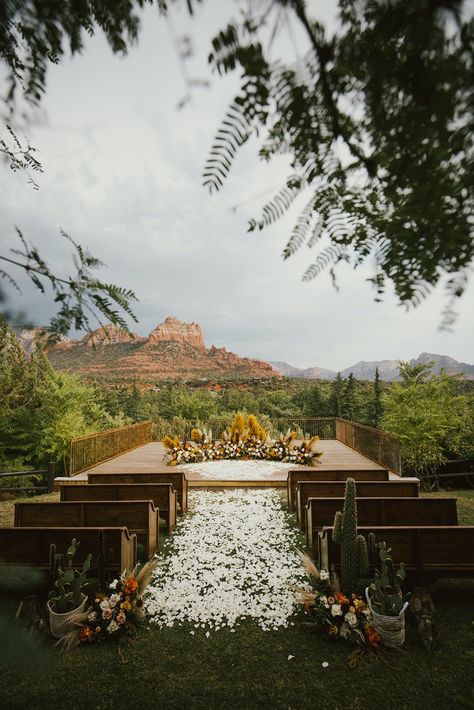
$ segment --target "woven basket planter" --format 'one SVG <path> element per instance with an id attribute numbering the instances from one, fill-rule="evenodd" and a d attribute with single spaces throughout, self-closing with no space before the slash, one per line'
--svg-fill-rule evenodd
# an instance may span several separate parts
<path id="1" fill-rule="evenodd" d="M 79 607 L 68 612 L 60 613 L 55 612 L 51 607 L 51 601 L 46 602 L 50 617 L 50 630 L 53 637 L 57 639 L 61 638 L 72 630 L 77 622 L 80 615 L 85 611 L 88 600 L 86 595 L 82 594 L 82 601 Z"/>
<path id="2" fill-rule="evenodd" d="M 375 629 L 380 635 L 385 646 L 394 648 L 398 648 L 402 646 L 405 640 L 405 613 L 409 602 L 405 602 L 400 613 L 396 616 L 388 616 L 380 614 L 373 610 L 370 599 L 367 586 L 365 591 L 367 602 L 372 615 L 372 624 Z"/>

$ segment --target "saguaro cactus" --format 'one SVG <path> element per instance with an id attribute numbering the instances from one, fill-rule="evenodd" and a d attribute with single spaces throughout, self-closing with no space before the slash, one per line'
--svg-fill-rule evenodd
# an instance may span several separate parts
<path id="1" fill-rule="evenodd" d="M 359 578 L 367 576 L 368 572 L 368 554 L 366 542 L 363 536 L 357 534 L 357 519 L 356 486 L 354 479 L 348 478 L 346 482 L 344 506 L 342 511 L 337 512 L 334 519 L 333 532 L 333 541 L 341 545 L 341 581 L 342 589 L 345 594 L 350 594 L 356 590 Z"/>

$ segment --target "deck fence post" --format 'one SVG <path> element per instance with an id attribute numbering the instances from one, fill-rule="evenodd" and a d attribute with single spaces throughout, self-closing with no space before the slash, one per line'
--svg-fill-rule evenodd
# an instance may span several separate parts
<path id="1" fill-rule="evenodd" d="M 55 468 L 55 463 L 53 462 L 48 462 L 47 467 L 47 482 L 48 492 L 53 492 L 54 488 Z"/>

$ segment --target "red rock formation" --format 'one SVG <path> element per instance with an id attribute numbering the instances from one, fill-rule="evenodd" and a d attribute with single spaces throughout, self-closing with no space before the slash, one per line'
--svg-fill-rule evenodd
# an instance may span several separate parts
<path id="1" fill-rule="evenodd" d="M 185 323 L 174 317 L 167 317 L 164 322 L 157 326 L 148 336 L 148 344 L 154 344 L 164 341 L 174 341 L 183 343 L 187 343 L 204 353 L 206 350 L 204 342 L 203 335 L 200 325 L 195 322 L 189 323 Z"/>
<path id="2" fill-rule="evenodd" d="M 89 347 L 127 342 L 127 343 L 140 341 L 144 340 L 138 334 L 132 333 L 129 334 L 123 330 L 111 324 L 99 328 L 91 333 L 86 334 L 81 340 L 80 343 Z"/>
<path id="3" fill-rule="evenodd" d="M 212 347 L 206 350 L 201 327 L 196 323 L 187 324 L 169 316 L 146 338 L 131 339 L 111 326 L 86 336 L 74 346 L 56 348 L 48 354 L 51 361 L 56 368 L 89 376 L 99 376 L 108 380 L 125 381 L 132 379 L 152 384 L 161 379 L 188 380 L 207 382 L 219 379 L 264 379 L 281 376 L 268 363 L 241 357 L 223 348 Z M 96 348 L 88 347 L 93 344 L 101 346 Z"/>

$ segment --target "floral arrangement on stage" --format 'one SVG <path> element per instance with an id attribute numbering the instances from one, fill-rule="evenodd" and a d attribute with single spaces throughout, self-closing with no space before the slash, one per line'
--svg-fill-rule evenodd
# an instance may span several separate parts
<path id="1" fill-rule="evenodd" d="M 131 572 L 125 570 L 119 577 L 111 582 L 106 593 L 97 592 L 94 596 L 92 603 L 84 612 L 77 616 L 75 626 L 72 630 L 58 642 L 67 650 L 79 645 L 96 641 L 100 642 L 114 638 L 120 640 L 125 637 L 136 636 L 139 626 L 144 622 L 145 616 L 143 605 L 143 595 L 158 564 L 158 560 L 154 559 L 141 566 L 137 565 Z"/>
<path id="2" fill-rule="evenodd" d="M 298 442 L 296 432 L 289 430 L 277 439 L 271 438 L 253 414 L 246 417 L 242 414 L 237 414 L 230 427 L 223 432 L 220 439 L 213 440 L 212 430 L 194 428 L 191 433 L 191 441 L 182 441 L 177 437 L 166 436 L 163 441 L 171 456 L 170 465 L 193 463 L 233 459 L 249 459 L 273 461 L 281 461 L 287 463 L 303 465 L 314 465 L 323 453 L 315 451 L 319 437 L 315 436 L 309 439 Z"/>
<path id="3" fill-rule="evenodd" d="M 350 664 L 355 664 L 366 651 L 378 654 L 380 650 L 381 637 L 371 623 L 372 619 L 371 612 L 367 604 L 362 597 L 354 593 L 347 595 L 341 592 L 337 576 L 333 573 L 332 578 L 328 571 L 318 569 L 311 559 L 305 553 L 300 553 L 303 565 L 311 581 L 311 589 L 299 588 L 295 589 L 303 605 L 304 610 L 314 624 L 330 637 L 353 643 L 359 647 L 350 655 Z"/>

